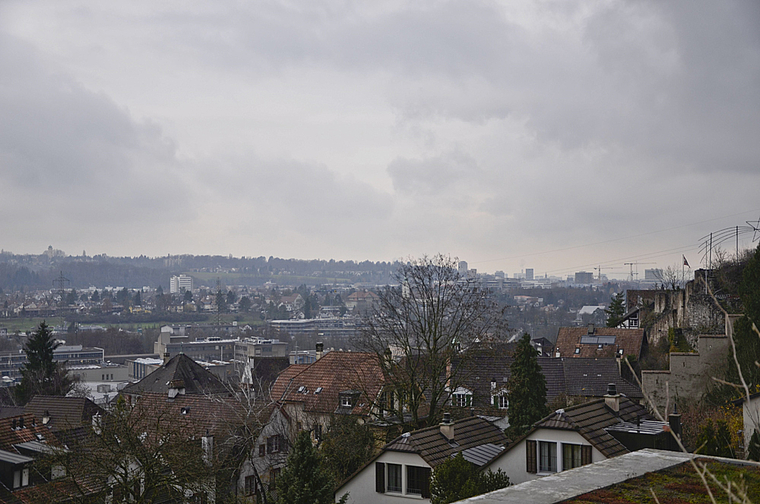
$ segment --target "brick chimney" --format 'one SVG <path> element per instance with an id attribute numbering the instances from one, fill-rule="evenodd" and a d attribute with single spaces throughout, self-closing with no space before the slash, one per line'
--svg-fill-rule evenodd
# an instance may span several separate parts
<path id="1" fill-rule="evenodd" d="M 607 393 L 604 397 L 605 403 L 610 409 L 616 413 L 618 413 L 620 409 L 620 396 L 617 392 L 615 383 L 609 383 L 608 386 Z"/>
<path id="2" fill-rule="evenodd" d="M 317 342 L 316 345 L 316 360 L 322 359 L 323 355 L 324 346 L 323 342 Z"/>
<path id="3" fill-rule="evenodd" d="M 447 440 L 452 441 L 454 438 L 454 424 L 452 420 L 449 412 L 445 412 L 443 415 L 443 420 L 440 425 L 440 431 Z"/>

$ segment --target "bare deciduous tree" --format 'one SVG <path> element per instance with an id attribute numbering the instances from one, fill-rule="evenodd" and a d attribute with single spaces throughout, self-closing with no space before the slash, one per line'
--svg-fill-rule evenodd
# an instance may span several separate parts
<path id="1" fill-rule="evenodd" d="M 481 287 L 478 279 L 458 274 L 455 260 L 442 255 L 410 261 L 399 268 L 395 277 L 399 285 L 386 287 L 379 295 L 379 307 L 370 315 L 365 317 L 360 349 L 376 354 L 385 379 L 385 393 L 376 399 L 370 396 L 368 400 L 375 402 L 375 409 L 397 418 L 406 428 L 415 429 L 440 422 L 442 409 L 463 384 L 462 380 L 468 351 L 478 344 L 501 338 L 506 332 L 506 324 L 503 312 L 492 299 L 488 290 Z M 451 365 L 454 360 L 458 360 L 460 365 Z"/>

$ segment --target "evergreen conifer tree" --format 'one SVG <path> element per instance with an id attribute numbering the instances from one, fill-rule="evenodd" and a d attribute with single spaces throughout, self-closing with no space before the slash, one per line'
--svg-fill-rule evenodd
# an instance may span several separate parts
<path id="1" fill-rule="evenodd" d="M 625 315 L 624 294 L 621 292 L 612 297 L 608 308 L 604 310 L 607 315 L 607 319 L 606 326 L 613 328 L 617 326 Z"/>
<path id="2" fill-rule="evenodd" d="M 49 327 L 43 320 L 30 337 L 25 346 L 25 350 L 27 357 L 27 362 L 21 370 L 22 378 L 21 383 L 16 387 L 15 394 L 18 402 L 24 404 L 35 395 L 58 395 L 65 396 L 73 385 L 73 381 L 67 375 L 66 369 L 54 360 L 54 349 L 59 345 L 55 341 Z"/>
<path id="3" fill-rule="evenodd" d="M 306 431 L 300 432 L 288 457 L 286 466 L 276 483 L 278 495 L 278 502 L 282 504 L 325 504 L 333 502 L 333 481 L 329 473 L 323 466 L 321 457 L 317 450 L 312 444 L 310 433 Z"/>
<path id="4" fill-rule="evenodd" d="M 508 435 L 514 438 L 519 436 L 528 431 L 534 423 L 548 414 L 549 410 L 546 404 L 546 380 L 538 363 L 536 350 L 530 345 L 530 336 L 525 333 L 518 343 L 510 369 L 511 374 L 507 384 L 509 430 Z"/>

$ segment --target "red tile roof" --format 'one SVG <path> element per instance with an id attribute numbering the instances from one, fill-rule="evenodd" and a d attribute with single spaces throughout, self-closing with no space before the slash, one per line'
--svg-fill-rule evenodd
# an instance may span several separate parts
<path id="1" fill-rule="evenodd" d="M 560 327 L 555 348 L 555 356 L 558 351 L 561 357 L 602 358 L 615 357 L 619 355 L 619 350 L 623 350 L 623 356 L 634 355 L 637 359 L 641 358 L 642 350 L 646 343 L 644 329 L 627 329 L 600 327 L 594 327 L 592 334 L 587 327 Z M 582 340 L 589 340 L 600 336 L 610 336 L 614 339 L 613 343 L 604 342 L 601 347 L 596 343 L 586 343 Z"/>
<path id="2" fill-rule="evenodd" d="M 369 394 L 373 401 L 378 395 L 384 383 L 382 371 L 377 361 L 377 356 L 371 353 L 332 351 L 310 365 L 291 366 L 282 372 L 272 388 L 272 398 L 280 401 L 302 403 L 304 411 L 320 413 L 334 413 L 338 407 L 341 392 L 352 390 L 362 392 L 351 414 L 365 414 L 368 410 L 369 402 L 364 394 Z"/>

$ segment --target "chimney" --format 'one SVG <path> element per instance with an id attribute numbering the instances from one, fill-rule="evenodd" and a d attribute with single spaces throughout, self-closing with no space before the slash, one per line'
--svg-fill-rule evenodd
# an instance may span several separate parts
<path id="1" fill-rule="evenodd" d="M 681 416 L 677 410 L 677 405 L 674 405 L 674 409 L 673 413 L 669 414 L 668 421 L 671 432 L 680 438 L 681 430 Z"/>
<path id="2" fill-rule="evenodd" d="M 447 438 L 447 440 L 452 441 L 454 438 L 454 424 L 451 419 L 450 413 L 446 411 L 443 415 L 443 420 L 440 425 L 440 431 L 443 436 Z"/>
<path id="3" fill-rule="evenodd" d="M 323 342 L 317 342 L 316 345 L 316 360 L 320 360 L 323 356 L 323 352 L 324 346 Z"/>
<path id="4" fill-rule="evenodd" d="M 593 323 L 589 324 L 588 325 L 587 331 L 588 335 L 593 335 L 595 332 L 595 328 Z"/>
<path id="5" fill-rule="evenodd" d="M 618 413 L 620 408 L 620 395 L 616 391 L 616 387 L 615 383 L 608 383 L 607 393 L 604 397 L 606 405 L 612 410 L 616 413 Z"/>
<path id="6" fill-rule="evenodd" d="M 164 352 L 163 359 L 163 363 L 166 364 L 167 364 L 170 359 L 170 355 L 169 352 Z"/>
<path id="7" fill-rule="evenodd" d="M 50 414 L 48 409 L 44 410 L 42 421 L 43 425 L 47 425 L 50 421 Z"/>

